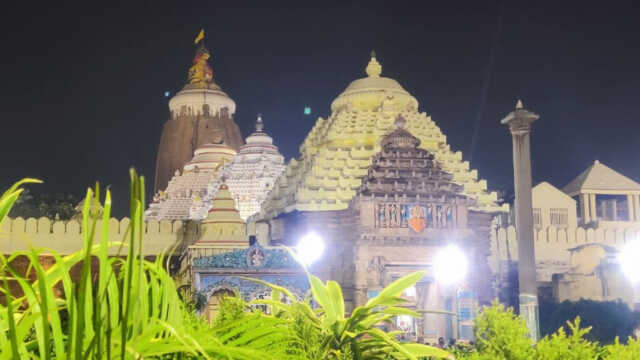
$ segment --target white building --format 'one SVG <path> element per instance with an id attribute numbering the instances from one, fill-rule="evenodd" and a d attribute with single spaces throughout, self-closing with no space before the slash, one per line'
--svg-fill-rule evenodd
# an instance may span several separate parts
<path id="1" fill-rule="evenodd" d="M 205 144 L 197 149 L 192 160 L 185 165 L 182 172 L 177 171 L 169 183 L 166 190 L 157 193 L 145 214 L 147 220 L 186 220 L 191 219 L 200 220 L 205 218 L 220 184 L 220 178 L 226 164 L 232 161 L 236 153 L 229 145 L 222 144 Z"/>
<path id="2" fill-rule="evenodd" d="M 261 116 L 258 116 L 255 132 L 246 138 L 246 144 L 241 147 L 233 162 L 224 170 L 225 181 L 235 199 L 237 207 L 243 220 L 260 211 L 260 206 L 273 187 L 275 182 L 285 169 L 284 158 L 279 152 L 278 148 L 273 143 L 273 139 L 265 132 Z"/>

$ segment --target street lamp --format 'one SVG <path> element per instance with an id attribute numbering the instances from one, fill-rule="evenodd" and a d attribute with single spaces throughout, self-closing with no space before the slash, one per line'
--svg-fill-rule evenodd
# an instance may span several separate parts
<path id="1" fill-rule="evenodd" d="M 635 241 L 630 242 L 624 246 L 621 250 L 618 255 L 618 260 L 624 273 L 627 277 L 632 283 L 640 283 L 640 239 L 636 239 Z"/>
<path id="2" fill-rule="evenodd" d="M 468 269 L 468 263 L 465 255 L 457 245 L 449 245 L 439 252 L 436 256 L 433 263 L 435 279 L 444 285 L 452 285 L 459 284 L 466 276 Z"/>
<path id="3" fill-rule="evenodd" d="M 310 232 L 300 239 L 299 243 L 295 248 L 295 254 L 297 259 L 301 264 L 305 266 L 309 266 L 318 259 L 320 258 L 324 250 L 324 243 L 322 238 L 314 232 Z"/>

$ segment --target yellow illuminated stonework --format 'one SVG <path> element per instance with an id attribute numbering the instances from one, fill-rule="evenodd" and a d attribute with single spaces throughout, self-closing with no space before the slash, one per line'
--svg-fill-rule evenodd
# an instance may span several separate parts
<path id="1" fill-rule="evenodd" d="M 373 54 L 366 68 L 367 77 L 355 80 L 331 104 L 331 114 L 327 119 L 320 117 L 300 147 L 301 158 L 291 160 L 263 206 L 263 217 L 269 218 L 285 212 L 294 211 L 341 210 L 346 208 L 360 186 L 362 177 L 366 175 L 372 156 L 379 152 L 381 138 L 392 130 L 397 116 L 402 115 L 407 122 L 407 130 L 421 140 L 421 147 L 432 152 L 445 171 L 452 173 L 457 184 L 463 185 L 465 194 L 476 200 L 477 208 L 488 210 L 498 210 L 497 193 L 487 191 L 487 181 L 478 179 L 477 170 L 471 170 L 468 162 L 462 160 L 462 153 L 452 151 L 440 129 L 427 113 L 418 111 L 418 101 L 395 80 L 380 76 L 382 67 Z"/>
<path id="2" fill-rule="evenodd" d="M 245 223 L 240 216 L 239 211 L 236 209 L 235 202 L 226 184 L 222 184 L 217 192 L 211 208 L 206 219 L 202 221 L 201 230 L 201 236 L 195 244 L 195 246 L 229 246 L 248 245 L 248 241 L 246 235 L 246 228 Z"/>

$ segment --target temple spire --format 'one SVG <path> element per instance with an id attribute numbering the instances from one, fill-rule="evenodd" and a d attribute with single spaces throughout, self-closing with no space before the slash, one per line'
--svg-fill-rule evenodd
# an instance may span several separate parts
<path id="1" fill-rule="evenodd" d="M 522 101 L 519 99 L 518 98 L 515 109 L 523 109 L 524 107 Z"/>
<path id="2" fill-rule="evenodd" d="M 261 114 L 258 114 L 256 123 L 255 128 L 257 132 L 262 132 L 264 127 Z"/>

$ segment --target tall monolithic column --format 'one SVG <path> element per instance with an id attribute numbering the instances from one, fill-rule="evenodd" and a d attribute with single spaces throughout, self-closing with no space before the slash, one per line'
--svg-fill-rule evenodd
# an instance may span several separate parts
<path id="1" fill-rule="evenodd" d="M 513 141 L 513 161 L 514 175 L 516 232 L 518 244 L 518 258 L 519 304 L 520 315 L 525 319 L 531 338 L 536 342 L 539 336 L 539 320 L 535 260 L 535 250 L 533 232 L 532 183 L 530 152 L 530 139 L 531 125 L 539 116 L 523 108 L 522 102 L 518 100 L 515 110 L 502 119 L 501 123 L 509 126 Z"/>

